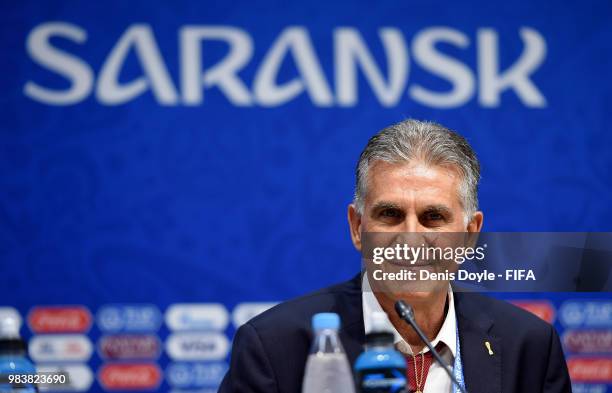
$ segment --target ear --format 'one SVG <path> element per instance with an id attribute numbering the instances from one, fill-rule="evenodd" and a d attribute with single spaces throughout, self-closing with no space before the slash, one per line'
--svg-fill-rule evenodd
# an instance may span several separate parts
<path id="1" fill-rule="evenodd" d="M 468 223 L 467 228 L 467 232 L 480 232 L 482 228 L 483 224 L 484 216 L 482 211 L 477 211 L 472 217 L 471 221 Z"/>
<path id="2" fill-rule="evenodd" d="M 350 204 L 348 207 L 348 220 L 351 237 L 353 243 L 355 248 L 360 252 L 362 248 L 361 235 L 361 216 L 358 212 L 354 204 Z"/>

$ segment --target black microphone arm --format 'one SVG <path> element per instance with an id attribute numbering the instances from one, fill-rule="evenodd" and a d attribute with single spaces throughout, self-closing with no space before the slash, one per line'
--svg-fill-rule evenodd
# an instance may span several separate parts
<path id="1" fill-rule="evenodd" d="M 414 317 L 414 312 L 411 306 L 406 303 L 402 300 L 398 300 L 395 304 L 395 310 L 399 317 L 406 322 L 412 327 L 423 342 L 429 349 L 436 360 L 446 372 L 454 383 L 462 393 L 467 393 L 466 389 L 461 385 L 459 383 L 454 375 L 451 371 L 450 365 L 447 365 L 433 346 L 429 340 L 418 326 Z"/>

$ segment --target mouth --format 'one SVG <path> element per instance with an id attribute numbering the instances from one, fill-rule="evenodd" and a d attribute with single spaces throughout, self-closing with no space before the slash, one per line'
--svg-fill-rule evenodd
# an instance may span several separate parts
<path id="1" fill-rule="evenodd" d="M 400 267 L 408 269 L 414 269 L 428 267 L 433 266 L 438 262 L 431 260 L 419 260 L 415 261 L 399 260 L 387 260 L 386 262 L 391 265 Z"/>

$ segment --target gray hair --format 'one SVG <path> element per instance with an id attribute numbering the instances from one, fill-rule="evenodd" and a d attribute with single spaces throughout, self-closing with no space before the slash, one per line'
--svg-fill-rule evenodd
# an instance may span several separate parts
<path id="1" fill-rule="evenodd" d="M 365 196 L 367 188 L 367 177 L 369 168 L 374 161 L 381 161 L 391 163 L 396 163 L 414 160 L 419 160 L 427 165 L 438 166 L 450 165 L 456 168 L 462 177 L 459 192 L 467 222 L 478 209 L 478 185 L 480 178 L 480 165 L 475 153 L 465 138 L 457 133 L 436 123 L 407 119 L 382 130 L 372 137 L 361 154 L 356 169 L 356 183 L 354 199 L 354 203 L 359 214 L 363 214 Z"/>

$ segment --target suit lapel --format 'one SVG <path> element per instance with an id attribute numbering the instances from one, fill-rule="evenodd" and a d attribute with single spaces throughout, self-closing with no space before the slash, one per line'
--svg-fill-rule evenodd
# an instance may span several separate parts
<path id="1" fill-rule="evenodd" d="M 456 309 L 461 349 L 461 357 L 467 392 L 473 393 L 494 393 L 501 392 L 501 359 L 502 351 L 501 340 L 490 333 L 494 322 L 474 303 L 472 297 L 481 295 L 462 292 L 455 292 Z M 486 343 L 487 341 L 494 355 L 489 353 Z"/>
<path id="2" fill-rule="evenodd" d="M 349 281 L 345 292 L 346 296 L 342 300 L 342 304 L 339 308 L 343 310 L 341 317 L 343 320 L 343 326 L 339 333 L 346 353 L 351 365 L 353 365 L 358 357 L 364 349 L 365 337 L 365 331 L 363 317 L 362 297 L 361 286 L 361 273 Z"/>
<path id="3" fill-rule="evenodd" d="M 455 291 L 455 306 L 460 339 L 461 357 L 467 392 L 472 393 L 498 393 L 502 391 L 501 378 L 501 359 L 502 351 L 501 340 L 491 333 L 494 322 L 482 309 L 473 297 L 478 297 L 483 295 Z M 356 359 L 363 350 L 365 339 L 360 277 L 358 276 L 349 282 L 345 294 L 341 315 L 347 323 L 340 331 L 340 337 L 351 365 L 355 364 Z M 490 355 L 488 349 L 485 345 L 487 340 L 494 355 Z"/>

